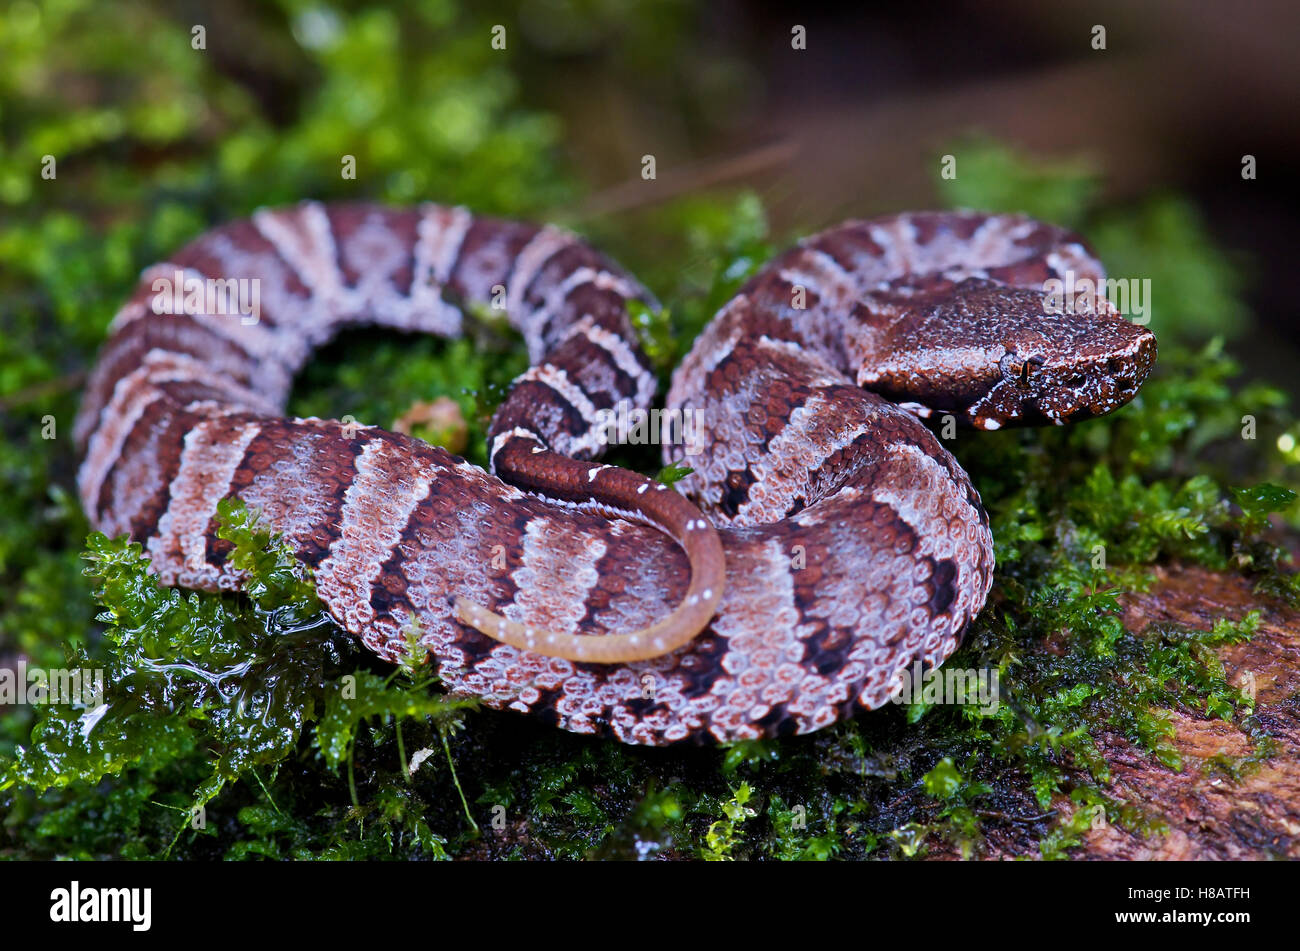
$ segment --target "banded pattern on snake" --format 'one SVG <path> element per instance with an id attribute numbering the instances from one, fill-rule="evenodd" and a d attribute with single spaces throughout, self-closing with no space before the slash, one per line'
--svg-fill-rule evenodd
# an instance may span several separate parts
<path id="1" fill-rule="evenodd" d="M 461 208 L 301 204 L 214 229 L 143 275 L 137 291 L 117 315 L 91 377 L 77 422 L 80 498 L 94 527 L 141 541 L 162 584 L 236 591 L 242 582 L 214 528 L 217 503 L 233 495 L 252 505 L 314 571 L 319 596 L 337 622 L 390 662 L 405 652 L 403 631 L 415 618 L 447 688 L 497 707 L 534 713 L 565 729 L 649 745 L 805 733 L 887 701 L 914 660 L 937 666 L 956 648 L 991 587 L 993 556 L 987 517 L 967 474 L 917 417 L 950 413 L 978 428 L 1098 416 L 1135 395 L 1155 358 L 1155 337 L 1102 306 L 1098 313 L 1044 315 L 1042 283 L 1052 276 L 1102 277 L 1101 267 L 1076 235 L 1020 216 L 925 212 L 847 223 L 806 240 L 765 267 L 713 320 L 675 373 L 667 407 L 702 413 L 705 447 L 678 493 L 630 471 L 601 464 L 603 409 L 651 406 L 657 384 L 628 319 L 628 300 L 654 301 L 634 279 L 567 231 L 476 217 Z M 461 333 L 467 306 L 504 293 L 508 321 L 524 335 L 533 366 L 515 382 L 491 423 L 493 475 L 420 440 L 379 429 L 282 416 L 294 374 L 340 328 L 361 323 L 447 336 Z M 256 324 L 210 313 L 155 314 L 154 280 L 181 271 L 186 277 L 259 279 L 262 309 Z"/>

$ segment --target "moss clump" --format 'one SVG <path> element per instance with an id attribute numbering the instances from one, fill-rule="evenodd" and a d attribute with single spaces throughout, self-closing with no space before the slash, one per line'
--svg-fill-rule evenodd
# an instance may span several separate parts
<path id="1" fill-rule="evenodd" d="M 76 792 L 95 788 L 103 778 L 128 772 L 128 780 L 165 773 L 198 777 L 188 801 L 178 799 L 185 787 L 177 787 L 169 805 L 183 814 L 176 830 L 190 827 L 229 781 L 253 780 L 270 796 L 258 770 L 266 769 L 272 783 L 282 762 L 296 753 L 306 727 L 312 725 L 310 745 L 329 769 L 350 763 L 355 733 L 368 721 L 421 718 L 443 731 L 456 728 L 458 712 L 474 704 L 446 698 L 429 689 L 435 679 L 421 666 L 400 667 L 385 676 L 344 664 L 357 650 L 323 614 L 307 570 L 240 505 L 228 500 L 219 505 L 220 536 L 232 542 L 231 564 L 248 575 L 246 593 L 239 599 L 159 587 L 138 544 L 91 534 L 86 555 L 105 627 L 105 651 L 94 661 L 82 650 L 69 650 L 68 666 L 85 669 L 101 664 L 106 691 L 92 703 L 52 704 L 32 732 L 31 745 L 19 748 L 0 774 L 0 789 L 19 786 L 40 792 L 56 786 Z M 407 830 L 418 843 L 430 840 L 417 815 Z M 258 828 L 272 821 L 249 806 Z M 395 814 L 389 796 L 381 812 L 391 820 Z"/>

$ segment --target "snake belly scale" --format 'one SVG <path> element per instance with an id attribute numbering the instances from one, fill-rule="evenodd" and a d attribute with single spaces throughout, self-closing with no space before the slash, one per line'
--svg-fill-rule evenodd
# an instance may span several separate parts
<path id="1" fill-rule="evenodd" d="M 915 213 L 846 223 L 805 240 L 760 271 L 707 327 L 674 375 L 667 409 L 693 409 L 703 421 L 703 450 L 674 491 L 633 472 L 601 464 L 604 410 L 651 407 L 657 383 L 629 321 L 628 301 L 655 302 L 633 278 L 572 234 L 431 204 L 409 209 L 309 202 L 215 228 L 145 274 L 116 317 L 89 381 L 77 422 L 80 498 L 95 528 L 141 542 L 161 583 L 205 590 L 238 590 L 242 580 L 215 528 L 217 503 L 233 495 L 255 508 L 313 570 L 319 596 L 335 620 L 386 661 L 400 660 L 414 619 L 449 691 L 538 716 L 562 728 L 649 746 L 805 733 L 886 702 L 914 661 L 937 666 L 955 649 L 989 593 L 994 562 L 987 516 L 967 475 L 920 418 L 948 414 L 977 428 L 1075 420 L 1108 412 L 1132 398 L 1155 360 L 1155 338 L 1101 304 L 1091 312 L 1045 315 L 1043 285 L 1051 277 L 1102 278 L 1101 267 L 1075 234 L 1019 216 L 955 212 Z M 491 474 L 423 441 L 381 429 L 283 416 L 294 373 L 341 328 L 361 324 L 453 337 L 461 332 L 467 307 L 504 298 L 508 319 L 526 341 L 531 361 L 491 421 Z M 255 323 L 200 307 L 158 314 L 155 281 L 177 274 L 204 281 L 257 279 L 262 307 Z M 665 461 L 682 461 L 683 446 L 665 445 Z"/>

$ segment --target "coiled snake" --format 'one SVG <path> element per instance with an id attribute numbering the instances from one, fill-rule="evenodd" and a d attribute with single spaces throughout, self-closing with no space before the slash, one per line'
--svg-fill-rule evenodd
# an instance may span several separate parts
<path id="1" fill-rule="evenodd" d="M 384 659 L 400 659 L 414 618 L 449 690 L 543 717 L 565 729 L 649 745 L 805 733 L 887 701 L 914 660 L 937 666 L 955 649 L 990 589 L 994 561 L 988 519 L 965 472 L 917 417 L 947 413 L 978 428 L 1099 416 L 1134 396 L 1155 358 L 1155 337 L 1101 305 L 1092 313 L 1045 314 L 1043 284 L 1051 277 L 1100 280 L 1101 267 L 1072 233 L 1019 216 L 923 212 L 844 224 L 806 240 L 767 265 L 711 322 L 675 373 L 666 406 L 699 414 L 703 448 L 676 492 L 631 471 L 597 463 L 612 410 L 649 408 L 657 385 L 628 318 L 628 300 L 654 301 L 636 281 L 573 235 L 430 204 L 412 209 L 306 203 L 214 229 L 152 269 L 114 320 L 77 417 L 80 497 L 94 527 L 141 541 L 162 584 L 231 591 L 242 584 L 213 520 L 219 500 L 235 495 L 254 507 L 314 571 L 318 593 L 334 619 Z M 491 423 L 492 475 L 424 441 L 375 428 L 282 416 L 294 374 L 340 328 L 361 323 L 447 336 L 461 333 L 466 305 L 497 302 L 526 340 L 532 365 L 515 383 Z M 171 314 L 159 289 L 177 275 L 184 283 L 256 280 L 261 293 L 258 320 L 227 315 L 204 293 Z M 668 444 L 665 459 L 682 460 L 686 447 Z"/>

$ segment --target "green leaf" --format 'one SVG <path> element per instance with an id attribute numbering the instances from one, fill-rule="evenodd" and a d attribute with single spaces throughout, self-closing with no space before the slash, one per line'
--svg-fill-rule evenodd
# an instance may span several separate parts
<path id="1" fill-rule="evenodd" d="M 923 777 L 923 783 L 928 794 L 939 799 L 946 799 L 952 797 L 963 784 L 963 778 L 949 757 L 944 757 L 928 772 Z"/>

